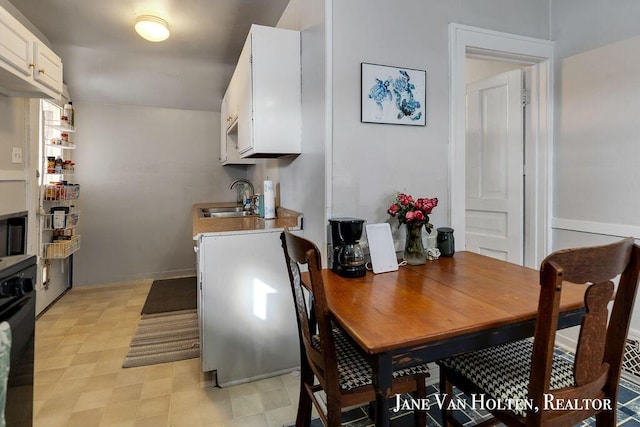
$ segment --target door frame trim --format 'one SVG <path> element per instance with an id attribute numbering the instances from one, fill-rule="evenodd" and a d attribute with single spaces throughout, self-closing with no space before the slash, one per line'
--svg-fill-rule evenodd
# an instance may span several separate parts
<path id="1" fill-rule="evenodd" d="M 456 239 L 456 250 L 464 250 L 466 243 L 464 230 L 466 229 L 465 210 L 465 187 L 466 101 L 465 61 L 468 52 L 476 55 L 480 52 L 497 59 L 515 61 L 520 63 L 533 65 L 530 93 L 531 109 L 527 116 L 531 124 L 526 136 L 528 145 L 525 149 L 525 155 L 530 154 L 524 169 L 528 176 L 534 175 L 526 200 L 532 205 L 526 209 L 531 212 L 526 228 L 533 238 L 525 245 L 525 266 L 537 267 L 550 249 L 550 232 L 549 223 L 552 205 L 550 197 L 552 185 L 551 166 L 551 157 L 553 142 L 553 70 L 554 42 L 550 41 L 451 23 L 449 29 L 450 104 L 449 131 L 450 150 L 449 157 L 449 185 L 451 224 L 454 229 L 460 230 Z"/>

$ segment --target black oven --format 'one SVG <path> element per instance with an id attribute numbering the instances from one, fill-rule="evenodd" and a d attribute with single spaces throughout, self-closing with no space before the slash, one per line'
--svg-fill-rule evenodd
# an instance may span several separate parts
<path id="1" fill-rule="evenodd" d="M 33 417 L 34 344 L 35 320 L 35 287 L 37 270 L 36 263 L 36 257 L 32 255 L 15 255 L 0 257 L 0 322 L 8 322 L 11 338 L 9 374 L 6 386 L 6 400 L 4 409 L 6 425 L 14 427 L 31 426 Z"/>
<path id="2" fill-rule="evenodd" d="M 21 255 L 26 253 L 27 223 L 27 212 L 23 211 L 4 215 L 0 215 L 0 258 L 13 255 Z"/>

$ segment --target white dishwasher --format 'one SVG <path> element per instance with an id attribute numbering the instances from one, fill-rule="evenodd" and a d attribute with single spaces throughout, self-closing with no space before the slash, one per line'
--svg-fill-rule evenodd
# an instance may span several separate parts
<path id="1" fill-rule="evenodd" d="M 217 370 L 217 381 L 220 386 L 228 386 L 286 373 L 300 366 L 298 331 L 291 290 L 280 239 L 281 230 L 257 230 L 251 231 L 208 233 L 199 235 L 197 248 L 199 292 L 198 297 L 198 311 L 200 320 L 201 359 L 203 372 Z M 303 231 L 293 231 L 300 236 Z"/>

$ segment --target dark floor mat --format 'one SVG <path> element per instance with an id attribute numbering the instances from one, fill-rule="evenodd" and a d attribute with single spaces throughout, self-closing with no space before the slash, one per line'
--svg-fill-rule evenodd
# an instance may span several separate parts
<path id="1" fill-rule="evenodd" d="M 193 309 L 197 309 L 197 281 L 195 276 L 175 279 L 159 280 L 154 281 L 152 285 L 142 310 L 141 314 L 152 314 Z"/>

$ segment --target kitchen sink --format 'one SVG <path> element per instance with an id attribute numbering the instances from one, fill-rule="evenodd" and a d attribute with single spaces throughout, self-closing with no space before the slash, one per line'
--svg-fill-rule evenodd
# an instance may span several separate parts
<path id="1" fill-rule="evenodd" d="M 244 211 L 242 207 L 214 207 L 210 208 L 200 208 L 200 216 L 204 218 L 235 218 L 251 216 L 257 216 L 250 211 Z"/>
<path id="2" fill-rule="evenodd" d="M 203 214 L 212 213 L 217 213 L 238 212 L 243 212 L 243 207 L 241 206 L 231 206 L 229 207 L 216 207 L 202 208 L 200 209 Z"/>

